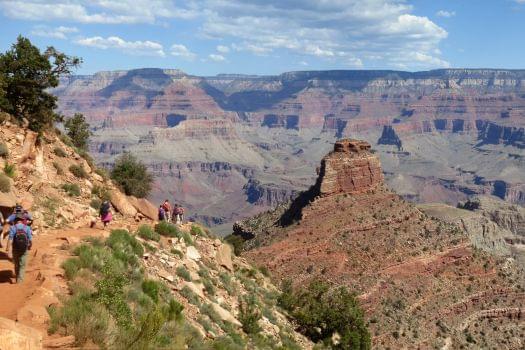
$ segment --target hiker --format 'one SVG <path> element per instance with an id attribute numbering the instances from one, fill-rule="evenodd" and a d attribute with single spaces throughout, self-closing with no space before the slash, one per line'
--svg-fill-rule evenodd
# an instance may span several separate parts
<path id="1" fill-rule="evenodd" d="M 173 211 L 173 215 L 175 218 L 176 224 L 182 224 L 184 219 L 184 208 L 178 204 L 175 204 L 174 210 Z"/>
<path id="2" fill-rule="evenodd" d="M 162 205 L 163 208 L 165 213 L 165 220 L 169 222 L 172 222 L 172 209 L 168 199 L 166 199 Z"/>
<path id="3" fill-rule="evenodd" d="M 112 220 L 112 218 L 111 205 L 108 200 L 105 200 L 101 205 L 100 207 L 99 214 L 102 222 L 104 226 L 104 229 Z"/>
<path id="4" fill-rule="evenodd" d="M 23 220 L 23 223 L 29 226 L 32 226 L 33 220 L 33 218 L 31 214 L 28 210 L 23 208 L 20 204 L 16 204 L 15 208 L 13 212 L 7 219 L 7 223 L 12 226 L 14 223 L 15 218 L 17 215 L 21 215 Z"/>
<path id="5" fill-rule="evenodd" d="M 6 250 L 9 256 L 9 248 L 12 243 L 12 254 L 11 258 L 14 263 L 16 279 L 16 283 L 20 283 L 24 280 L 25 268 L 27 263 L 28 251 L 31 250 L 32 244 L 32 230 L 28 225 L 24 223 L 25 220 L 23 214 L 18 213 L 14 220 L 14 225 L 10 227 L 8 240 Z"/>
<path id="6" fill-rule="evenodd" d="M 166 221 L 166 213 L 163 205 L 160 205 L 158 211 L 158 220 L 161 221 Z"/>

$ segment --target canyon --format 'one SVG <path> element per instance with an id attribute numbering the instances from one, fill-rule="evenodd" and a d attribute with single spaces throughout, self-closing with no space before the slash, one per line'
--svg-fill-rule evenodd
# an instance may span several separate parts
<path id="1" fill-rule="evenodd" d="M 525 205 L 525 70 L 449 69 L 420 72 L 384 71 L 318 71 L 290 72 L 275 76 L 218 75 L 213 77 L 196 77 L 178 70 L 148 68 L 128 71 L 101 72 L 93 75 L 68 77 L 53 91 L 59 98 L 60 112 L 67 116 L 81 111 L 86 117 L 95 132 L 89 149 L 99 164 L 110 167 L 119 153 L 131 151 L 145 162 L 157 178 L 151 200 L 159 201 L 167 197 L 186 206 L 191 216 L 209 225 L 218 225 L 217 230 L 228 232 L 234 220 L 264 211 L 291 200 L 312 183 L 319 160 L 330 150 L 335 140 L 345 137 L 358 138 L 368 141 L 381 160 L 387 185 L 412 202 L 443 202 L 453 206 L 475 195 L 494 195 L 510 203 Z"/>

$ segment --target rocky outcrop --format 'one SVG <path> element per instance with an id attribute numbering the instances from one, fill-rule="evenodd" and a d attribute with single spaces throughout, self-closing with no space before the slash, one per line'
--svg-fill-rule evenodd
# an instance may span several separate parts
<path id="1" fill-rule="evenodd" d="M 383 128 L 382 134 L 380 138 L 378 139 L 377 144 L 380 145 L 392 145 L 396 146 L 400 151 L 402 147 L 402 143 L 396 132 L 392 126 L 390 125 L 385 125 Z"/>
<path id="2" fill-rule="evenodd" d="M 282 203 L 288 202 L 296 196 L 296 190 L 284 188 L 274 184 L 263 184 L 258 180 L 250 178 L 244 188 L 247 200 L 250 204 L 267 206 L 270 207 L 274 207 Z"/>
<path id="3" fill-rule="evenodd" d="M 146 217 L 152 220 L 157 220 L 158 218 L 158 211 L 156 207 L 148 200 L 144 198 L 137 198 L 132 196 L 128 196 L 127 198 L 128 200 L 137 211 Z"/>
<path id="4" fill-rule="evenodd" d="M 117 190 L 113 190 L 110 195 L 111 199 L 111 203 L 116 210 L 123 215 L 133 217 L 137 214 L 137 210 L 130 202 L 126 196 L 121 192 Z"/>
<path id="5" fill-rule="evenodd" d="M 339 193 L 349 193 L 364 192 L 377 187 L 383 184 L 383 176 L 380 163 L 378 157 L 370 152 L 370 146 L 367 142 L 347 139 L 343 139 L 336 142 L 334 146 L 334 150 L 322 159 L 318 182 L 320 196 L 327 196 Z"/>

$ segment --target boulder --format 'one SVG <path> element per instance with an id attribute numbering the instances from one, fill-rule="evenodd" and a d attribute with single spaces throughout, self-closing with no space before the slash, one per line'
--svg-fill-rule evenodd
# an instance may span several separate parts
<path id="1" fill-rule="evenodd" d="M 72 334 L 68 336 L 62 336 L 64 337 L 46 339 L 44 342 L 44 346 L 46 349 L 51 348 L 72 348 L 75 342 L 75 338 Z"/>
<path id="2" fill-rule="evenodd" d="M 157 208 L 151 202 L 144 198 L 137 198 L 133 196 L 127 196 L 128 200 L 138 212 L 142 214 L 146 217 L 152 220 L 157 220 L 158 214 Z"/>
<path id="3" fill-rule="evenodd" d="M 42 336 L 40 332 L 35 329 L 5 318 L 0 318 L 0 349 L 35 350 L 42 349 Z"/>
<path id="4" fill-rule="evenodd" d="M 205 299 L 204 292 L 204 285 L 200 283 L 188 282 L 190 281 L 184 281 L 182 284 L 182 288 L 187 287 L 195 294 L 199 296 L 200 298 Z"/>
<path id="5" fill-rule="evenodd" d="M 192 260 L 197 261 L 201 259 L 201 256 L 197 249 L 193 246 L 188 246 L 186 252 L 186 256 L 187 258 Z"/>
<path id="6" fill-rule="evenodd" d="M 222 244 L 217 250 L 215 257 L 216 261 L 219 265 L 224 267 L 230 271 L 233 271 L 234 269 L 231 257 L 232 254 L 232 250 L 229 244 Z"/>
<path id="7" fill-rule="evenodd" d="M 211 305 L 214 311 L 218 314 L 221 319 L 221 320 L 229 322 L 239 327 L 243 326 L 242 325 L 229 311 L 223 308 L 219 305 L 215 303 L 212 302 Z"/>
<path id="8" fill-rule="evenodd" d="M 134 217 L 137 213 L 137 211 L 133 205 L 129 202 L 127 198 L 124 194 L 117 190 L 112 190 L 110 194 L 110 199 L 112 204 L 118 212 L 125 216 Z"/>

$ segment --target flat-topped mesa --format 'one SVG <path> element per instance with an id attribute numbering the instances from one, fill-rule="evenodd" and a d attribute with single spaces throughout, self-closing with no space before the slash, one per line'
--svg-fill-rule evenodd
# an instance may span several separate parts
<path id="1" fill-rule="evenodd" d="M 349 139 L 343 139 L 336 142 L 334 146 L 334 150 L 322 159 L 318 182 L 320 184 L 319 191 L 319 195 L 323 196 L 327 196 L 339 193 L 356 193 L 363 192 L 383 184 L 383 176 L 380 161 L 370 150 L 370 144 L 364 141 Z"/>

